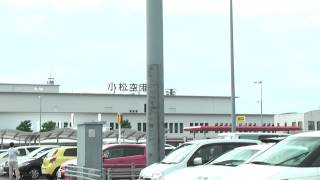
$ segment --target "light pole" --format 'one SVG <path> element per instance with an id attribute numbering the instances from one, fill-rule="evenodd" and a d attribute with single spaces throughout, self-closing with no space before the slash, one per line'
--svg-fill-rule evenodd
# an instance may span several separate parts
<path id="1" fill-rule="evenodd" d="M 236 130 L 236 126 L 235 103 L 235 88 L 234 71 L 234 55 L 233 30 L 233 4 L 232 0 L 230 0 L 230 48 L 231 66 L 231 92 L 232 108 L 232 112 L 231 116 L 232 122 L 232 132 L 235 132 Z"/>
<path id="2" fill-rule="evenodd" d="M 40 117 L 39 121 L 40 119 L 39 124 L 40 127 L 39 128 L 39 146 L 40 144 L 40 140 L 41 128 L 42 122 L 41 124 L 42 118 L 42 97 L 40 96 L 38 96 L 39 100 L 39 119 Z"/>
<path id="3" fill-rule="evenodd" d="M 263 105 L 262 96 L 263 98 L 262 93 L 262 87 L 263 81 L 257 81 L 253 83 L 258 84 L 260 84 L 260 119 L 261 127 L 263 124 Z"/>

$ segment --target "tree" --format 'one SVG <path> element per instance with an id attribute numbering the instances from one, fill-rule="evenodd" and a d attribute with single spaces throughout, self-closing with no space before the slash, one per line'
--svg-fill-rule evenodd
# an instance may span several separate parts
<path id="1" fill-rule="evenodd" d="M 131 129 L 131 125 L 128 119 L 124 120 L 121 122 L 121 128 L 127 128 Z"/>
<path id="2" fill-rule="evenodd" d="M 32 125 L 30 120 L 25 120 L 21 122 L 20 123 L 16 128 L 16 130 L 18 130 L 26 132 L 32 132 L 31 127 Z"/>
<path id="3" fill-rule="evenodd" d="M 52 121 L 48 121 L 44 123 L 43 123 L 41 128 L 41 132 L 45 132 L 53 130 L 56 128 L 56 123 Z"/>

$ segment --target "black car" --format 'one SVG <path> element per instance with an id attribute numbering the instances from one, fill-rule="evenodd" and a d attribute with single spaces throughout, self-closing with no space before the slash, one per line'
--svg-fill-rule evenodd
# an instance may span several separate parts
<path id="1" fill-rule="evenodd" d="M 50 150 L 47 150 L 47 151 L 40 153 L 34 157 L 27 158 L 25 159 L 19 160 L 18 165 L 19 169 L 22 179 L 28 178 L 33 179 L 38 179 L 41 175 L 41 166 L 43 162 L 43 160 L 46 156 Z M 7 161 L 6 164 L 4 168 L 4 170 L 8 175 L 9 169 Z"/>

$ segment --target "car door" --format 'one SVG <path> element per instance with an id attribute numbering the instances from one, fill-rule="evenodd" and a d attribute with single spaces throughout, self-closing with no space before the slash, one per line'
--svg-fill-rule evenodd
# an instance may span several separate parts
<path id="1" fill-rule="evenodd" d="M 132 164 L 141 165 L 145 166 L 146 162 L 145 149 L 143 146 L 127 146 L 123 145 L 123 146 L 110 147 L 110 148 L 105 149 L 103 153 L 104 159 L 104 167 L 106 168 L 110 168 L 118 166 L 119 167 L 128 167 L 132 165 Z"/>
<path id="2" fill-rule="evenodd" d="M 61 160 L 59 162 L 59 166 L 64 162 L 68 160 L 71 160 L 77 157 L 77 148 L 69 148 L 65 149 L 65 150 L 62 157 L 61 156 Z"/>
<path id="3" fill-rule="evenodd" d="M 119 159 L 125 164 L 134 164 L 135 166 L 140 168 L 145 167 L 146 163 L 145 147 L 141 146 L 124 146 L 123 149 L 123 157 Z"/>
<path id="4" fill-rule="evenodd" d="M 223 149 L 223 144 L 219 143 L 215 143 L 211 144 L 203 145 L 199 148 L 198 148 L 188 161 L 187 166 L 195 166 L 200 164 L 195 164 L 194 161 L 197 158 L 201 158 L 201 164 L 204 164 L 208 162 L 212 159 L 216 159 L 221 153 L 222 155 Z"/>
<path id="5" fill-rule="evenodd" d="M 123 157 L 124 151 L 122 146 L 114 146 L 116 147 L 111 147 L 104 150 L 103 153 L 103 165 L 105 169 L 112 168 L 118 167 L 116 166 L 123 163 L 119 161 L 119 158 Z"/>
<path id="6" fill-rule="evenodd" d="M 253 143 L 240 143 L 233 142 L 229 143 L 214 143 L 201 146 L 196 152 L 192 155 L 187 164 L 187 166 L 195 166 L 194 161 L 195 158 L 201 158 L 202 163 L 200 164 L 204 164 L 217 158 L 223 154 L 237 147 L 239 147 L 249 145 L 253 145 Z"/>

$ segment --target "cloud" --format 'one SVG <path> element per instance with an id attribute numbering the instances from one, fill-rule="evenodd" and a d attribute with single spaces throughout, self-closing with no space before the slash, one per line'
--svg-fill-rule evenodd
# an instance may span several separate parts
<path id="1" fill-rule="evenodd" d="M 234 12 L 236 15 L 247 16 L 258 16 L 281 15 L 309 14 L 320 13 L 320 0 L 234 0 L 233 3 Z M 163 6 L 164 12 L 168 15 L 188 15 L 196 13 L 202 13 L 222 15 L 229 15 L 229 0 L 163 0 Z M 141 11 L 145 10 L 146 0 L 122 0 L 118 1 L 127 9 L 131 9 L 133 11 Z"/>
<path id="2" fill-rule="evenodd" d="M 83 9 L 94 8 L 100 7 L 101 5 L 110 1 L 111 0 L 0 0 L 0 4 L 4 4 L 17 8 L 23 8 L 25 9 L 37 7 L 47 7 L 63 11 L 71 11 Z"/>
<path id="3" fill-rule="evenodd" d="M 41 28 L 47 23 L 48 19 L 48 17 L 47 16 L 37 15 L 30 15 L 28 16 L 18 16 L 16 19 L 15 24 L 16 22 L 17 29 L 19 32 L 30 33 L 35 32 L 35 29 L 40 28 Z"/>
<path id="4" fill-rule="evenodd" d="M 258 16 L 281 15 L 310 14 L 320 14 L 320 0 L 233 0 L 235 15 L 248 16 Z M 146 0 L 0 0 L 0 4 L 5 4 L 19 8 L 31 8 L 41 6 L 51 7 L 58 10 L 67 11 L 78 10 L 92 8 L 98 8 L 103 6 L 114 7 L 119 11 L 128 12 L 125 11 L 145 13 L 146 4 Z M 229 0 L 163 0 L 164 12 L 167 15 L 191 15 L 195 13 L 202 13 L 222 15 L 229 15 Z"/>

